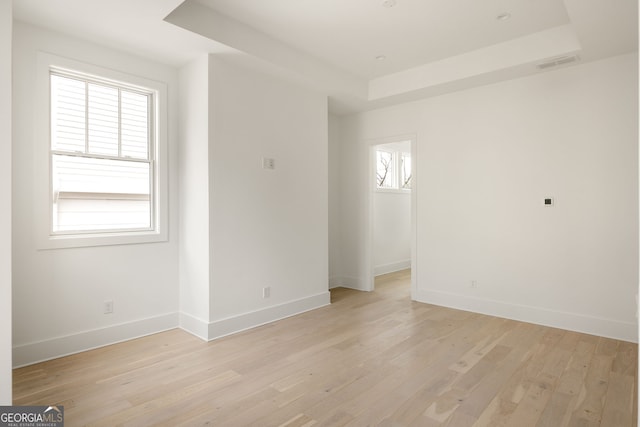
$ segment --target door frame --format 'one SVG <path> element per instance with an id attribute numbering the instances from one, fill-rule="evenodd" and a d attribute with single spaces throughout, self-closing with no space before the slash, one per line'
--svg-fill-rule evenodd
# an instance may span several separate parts
<path id="1" fill-rule="evenodd" d="M 367 202 L 367 214 L 366 237 L 365 247 L 366 251 L 365 261 L 367 264 L 365 267 L 366 274 L 365 281 L 365 291 L 373 291 L 375 288 L 375 279 L 373 253 L 374 219 L 374 195 L 376 187 L 375 172 L 376 147 L 380 145 L 404 141 L 409 141 L 411 146 L 412 183 L 411 196 L 411 299 L 416 301 L 417 293 L 418 274 L 417 257 L 418 250 L 417 237 L 418 224 L 417 205 L 418 179 L 417 157 L 418 153 L 417 138 L 415 134 L 405 134 L 367 140 L 368 150 L 368 166 L 366 169 L 368 176 L 366 180 L 367 186 L 366 196 Z"/>

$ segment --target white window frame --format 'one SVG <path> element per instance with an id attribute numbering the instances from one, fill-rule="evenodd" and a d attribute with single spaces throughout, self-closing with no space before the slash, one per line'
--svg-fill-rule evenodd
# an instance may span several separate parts
<path id="1" fill-rule="evenodd" d="M 42 52 L 38 54 L 37 77 L 35 148 L 36 152 L 36 210 L 34 214 L 37 245 L 38 249 L 49 249 L 147 243 L 168 241 L 168 204 L 167 87 L 164 83 L 86 63 Z M 51 178 L 51 155 L 50 98 L 51 94 L 50 81 L 51 70 L 67 70 L 76 75 L 113 82 L 117 85 L 142 87 L 152 92 L 155 103 L 150 120 L 152 128 L 151 133 L 150 150 L 155 156 L 151 182 L 152 216 L 152 228 L 148 230 L 131 230 L 67 233 L 52 233 L 52 220 L 53 196 Z"/>
<path id="2" fill-rule="evenodd" d="M 374 177 L 374 187 L 375 191 L 383 193 L 402 193 L 406 194 L 411 193 L 412 189 L 410 188 L 403 188 L 401 183 L 402 181 L 401 158 L 404 156 L 408 156 L 412 159 L 411 153 L 398 150 L 383 148 L 376 148 L 374 150 L 373 162 L 374 161 L 373 169 Z M 380 151 L 391 153 L 392 157 L 393 167 L 392 187 L 379 187 L 377 184 L 377 152 Z"/>

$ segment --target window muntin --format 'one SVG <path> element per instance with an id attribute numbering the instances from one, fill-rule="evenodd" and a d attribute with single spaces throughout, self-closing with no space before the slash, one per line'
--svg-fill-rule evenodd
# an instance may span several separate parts
<path id="1" fill-rule="evenodd" d="M 51 185 L 51 234 L 72 234 L 139 231 L 149 231 L 154 229 L 154 153 L 153 126 L 154 92 L 141 88 L 103 81 L 98 78 L 52 69 L 50 75 L 51 101 L 51 117 L 50 175 Z"/>

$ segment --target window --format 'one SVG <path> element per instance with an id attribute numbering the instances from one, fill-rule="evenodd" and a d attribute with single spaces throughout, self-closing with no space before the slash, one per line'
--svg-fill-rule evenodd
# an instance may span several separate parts
<path id="1" fill-rule="evenodd" d="M 377 188 L 385 188 L 389 189 L 393 188 L 397 188 L 395 165 L 395 153 L 383 150 L 377 150 L 376 155 L 377 162 L 376 163 L 376 170 Z"/>
<path id="2" fill-rule="evenodd" d="M 153 93 L 137 88 L 126 88 L 52 70 L 51 75 L 51 139 L 52 233 L 76 233 L 112 230 L 153 230 L 153 207 L 152 188 L 153 162 L 151 124 L 153 104 Z"/>
<path id="3" fill-rule="evenodd" d="M 400 153 L 400 188 L 405 189 L 411 189 L 412 177 L 412 170 L 411 155 L 408 153 Z"/>
<path id="4" fill-rule="evenodd" d="M 408 152 L 397 151 L 380 148 L 376 150 L 376 163 L 375 167 L 376 179 L 376 188 L 379 190 L 410 190 L 412 177 L 411 160 L 411 156 Z"/>
<path id="5" fill-rule="evenodd" d="M 67 247 L 130 243 L 166 240 L 166 226 L 162 223 L 166 216 L 166 180 L 165 161 L 158 161 L 166 151 L 163 126 L 158 123 L 165 113 L 164 98 L 165 89 L 162 84 L 78 63 L 73 67 L 55 65 L 70 61 L 57 59 L 48 62 L 46 69 L 46 113 L 47 132 L 42 139 L 46 139 L 47 171 L 46 184 L 47 200 L 46 239 L 45 247 Z M 102 73 L 89 73 L 86 69 Z"/>

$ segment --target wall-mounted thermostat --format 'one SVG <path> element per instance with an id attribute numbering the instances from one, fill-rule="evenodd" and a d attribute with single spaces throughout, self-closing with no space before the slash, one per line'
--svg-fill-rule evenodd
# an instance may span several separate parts
<path id="1" fill-rule="evenodd" d="M 544 198 L 543 201 L 544 206 L 551 207 L 555 206 L 554 205 L 554 198 L 552 197 L 546 197 L 548 198 Z"/>

